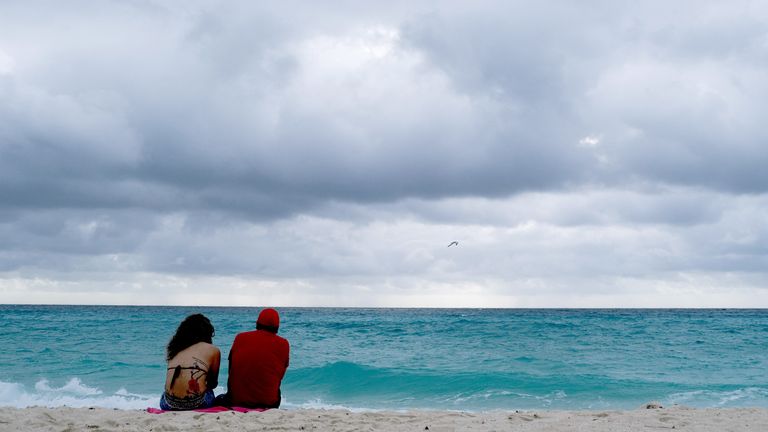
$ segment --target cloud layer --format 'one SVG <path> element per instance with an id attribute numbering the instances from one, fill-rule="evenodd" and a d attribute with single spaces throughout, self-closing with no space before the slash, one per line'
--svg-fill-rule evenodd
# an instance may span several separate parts
<path id="1" fill-rule="evenodd" d="M 646 2 L 640 5 L 515 2 L 369 4 L 340 2 L 321 8 L 295 1 L 274 5 L 169 1 L 33 2 L 0 5 L 0 291 L 4 302 L 450 306 L 768 306 L 767 262 L 768 138 L 762 119 L 768 110 L 768 8 L 758 2 Z M 460 241 L 460 248 L 444 248 L 452 239 Z"/>

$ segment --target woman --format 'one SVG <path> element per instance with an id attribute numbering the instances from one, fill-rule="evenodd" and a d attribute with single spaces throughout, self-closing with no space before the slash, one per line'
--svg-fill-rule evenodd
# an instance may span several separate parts
<path id="1" fill-rule="evenodd" d="M 167 347 L 167 374 L 164 393 L 160 400 L 160 408 L 166 410 L 187 410 L 211 407 L 214 400 L 213 389 L 217 387 L 220 362 L 220 350 L 212 344 L 214 329 L 208 318 L 201 314 L 193 314 L 182 321 Z"/>

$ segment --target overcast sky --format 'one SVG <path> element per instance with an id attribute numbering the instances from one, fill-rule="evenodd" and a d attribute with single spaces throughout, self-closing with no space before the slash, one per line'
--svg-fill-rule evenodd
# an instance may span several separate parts
<path id="1" fill-rule="evenodd" d="M 768 307 L 768 3 L 763 1 L 446 1 L 226 2 L 181 0 L 45 1 L 0 2 L 0 303 L 153 304 L 315 306 L 566 307 Z"/>

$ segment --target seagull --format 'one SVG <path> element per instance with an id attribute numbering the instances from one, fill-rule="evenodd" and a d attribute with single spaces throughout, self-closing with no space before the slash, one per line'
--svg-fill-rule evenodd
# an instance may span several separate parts
<path id="1" fill-rule="evenodd" d="M 458 244 L 458 241 L 453 241 L 447 246 L 450 247 L 455 245 L 458 246 L 459 242 Z"/>

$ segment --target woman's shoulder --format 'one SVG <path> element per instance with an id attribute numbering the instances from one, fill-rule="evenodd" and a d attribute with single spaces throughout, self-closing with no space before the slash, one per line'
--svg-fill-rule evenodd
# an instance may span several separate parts
<path id="1" fill-rule="evenodd" d="M 219 348 L 212 344 L 204 342 L 198 342 L 192 345 L 191 345 L 178 353 L 169 363 L 174 363 L 183 362 L 187 359 L 197 356 L 211 358 L 220 354 Z"/>
<path id="2" fill-rule="evenodd" d="M 189 347 L 196 351 L 200 351 L 214 353 L 220 353 L 220 349 L 216 346 L 210 343 L 204 342 L 199 342 Z"/>

